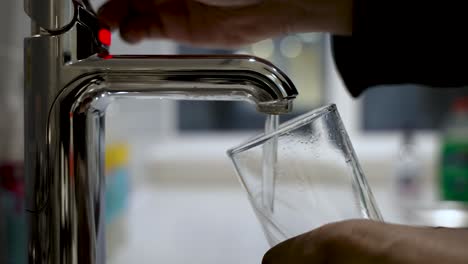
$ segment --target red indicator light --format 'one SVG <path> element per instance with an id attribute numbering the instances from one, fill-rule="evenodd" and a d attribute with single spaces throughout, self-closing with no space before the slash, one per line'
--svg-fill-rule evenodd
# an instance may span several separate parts
<path id="1" fill-rule="evenodd" d="M 99 57 L 103 59 L 112 59 L 113 57 L 112 55 L 106 52 L 104 53 L 102 53 L 98 54 Z"/>
<path id="2" fill-rule="evenodd" d="M 106 29 L 100 29 L 98 33 L 98 38 L 100 42 L 104 45 L 109 46 L 111 45 L 111 34 L 110 30 Z"/>

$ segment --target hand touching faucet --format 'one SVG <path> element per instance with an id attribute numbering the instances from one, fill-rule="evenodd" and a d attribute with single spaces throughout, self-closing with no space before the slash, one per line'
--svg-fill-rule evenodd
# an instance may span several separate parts
<path id="1" fill-rule="evenodd" d="M 234 47 L 255 42 L 269 37 L 298 32 L 311 31 L 333 32 L 348 35 L 351 31 L 351 0 L 287 0 L 190 0 L 111 0 L 104 5 L 99 12 L 102 19 L 113 28 L 119 28 L 122 36 L 126 41 L 134 43 L 149 38 L 169 39 L 184 43 L 194 44 L 205 47 Z"/>
<path id="2" fill-rule="evenodd" d="M 234 47 L 285 34 L 308 32 L 322 32 L 331 33 L 333 53 L 337 68 L 349 92 L 356 97 L 372 86 L 383 85 L 397 85 L 403 83 L 413 83 L 442 88 L 468 86 L 468 74 L 457 65 L 468 62 L 468 38 L 459 32 L 466 32 L 465 9 L 464 4 L 451 1 L 447 4 L 440 2 L 422 4 L 418 1 L 330 0 L 178 0 L 110 0 L 99 11 L 101 19 L 115 29 L 120 29 L 121 35 L 126 41 L 134 43 L 149 38 L 167 39 L 204 47 Z M 284 242 L 270 250 L 264 258 L 263 264 L 336 263 L 400 263 L 404 264 L 429 263 L 468 263 L 468 254 L 465 247 L 468 242 L 468 231 L 462 229 L 409 227 L 360 220 L 331 224 Z M 444 30 L 445 38 L 434 37 L 433 29 Z M 404 36 L 403 42 L 398 36 Z"/>

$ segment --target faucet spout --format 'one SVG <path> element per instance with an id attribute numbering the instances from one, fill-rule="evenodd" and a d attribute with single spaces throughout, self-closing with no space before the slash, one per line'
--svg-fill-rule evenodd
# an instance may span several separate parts
<path id="1" fill-rule="evenodd" d="M 265 60 L 250 56 L 184 56 L 174 55 L 172 56 L 116 56 L 111 59 L 91 59 L 78 63 L 72 67 L 76 70 L 81 69 L 98 73 L 106 81 L 105 91 L 107 95 L 122 97 L 153 97 L 180 100 L 207 100 L 228 101 L 241 100 L 255 104 L 257 111 L 268 114 L 283 114 L 292 111 L 293 100 L 297 95 L 297 91 L 288 77 L 277 68 Z"/>

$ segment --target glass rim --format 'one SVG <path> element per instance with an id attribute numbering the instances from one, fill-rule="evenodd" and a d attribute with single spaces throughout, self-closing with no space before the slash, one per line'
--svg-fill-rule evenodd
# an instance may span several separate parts
<path id="1" fill-rule="evenodd" d="M 259 142 L 263 142 L 275 136 L 281 135 L 304 125 L 313 121 L 325 115 L 337 110 L 336 104 L 332 103 L 310 111 L 298 116 L 279 125 L 278 129 L 272 132 L 268 133 L 260 133 L 259 135 L 255 136 L 247 141 L 227 150 L 228 156 L 232 158 L 234 155 L 252 148 L 256 146 Z"/>

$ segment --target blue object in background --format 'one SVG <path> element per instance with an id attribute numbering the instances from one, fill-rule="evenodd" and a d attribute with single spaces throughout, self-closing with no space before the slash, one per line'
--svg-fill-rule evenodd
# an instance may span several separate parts
<path id="1" fill-rule="evenodd" d="M 106 203 L 106 224 L 110 224 L 112 221 L 123 213 L 127 205 L 130 184 L 129 179 L 129 172 L 126 167 L 122 167 L 111 171 L 113 172 L 106 176 L 106 191 L 105 195 Z"/>

